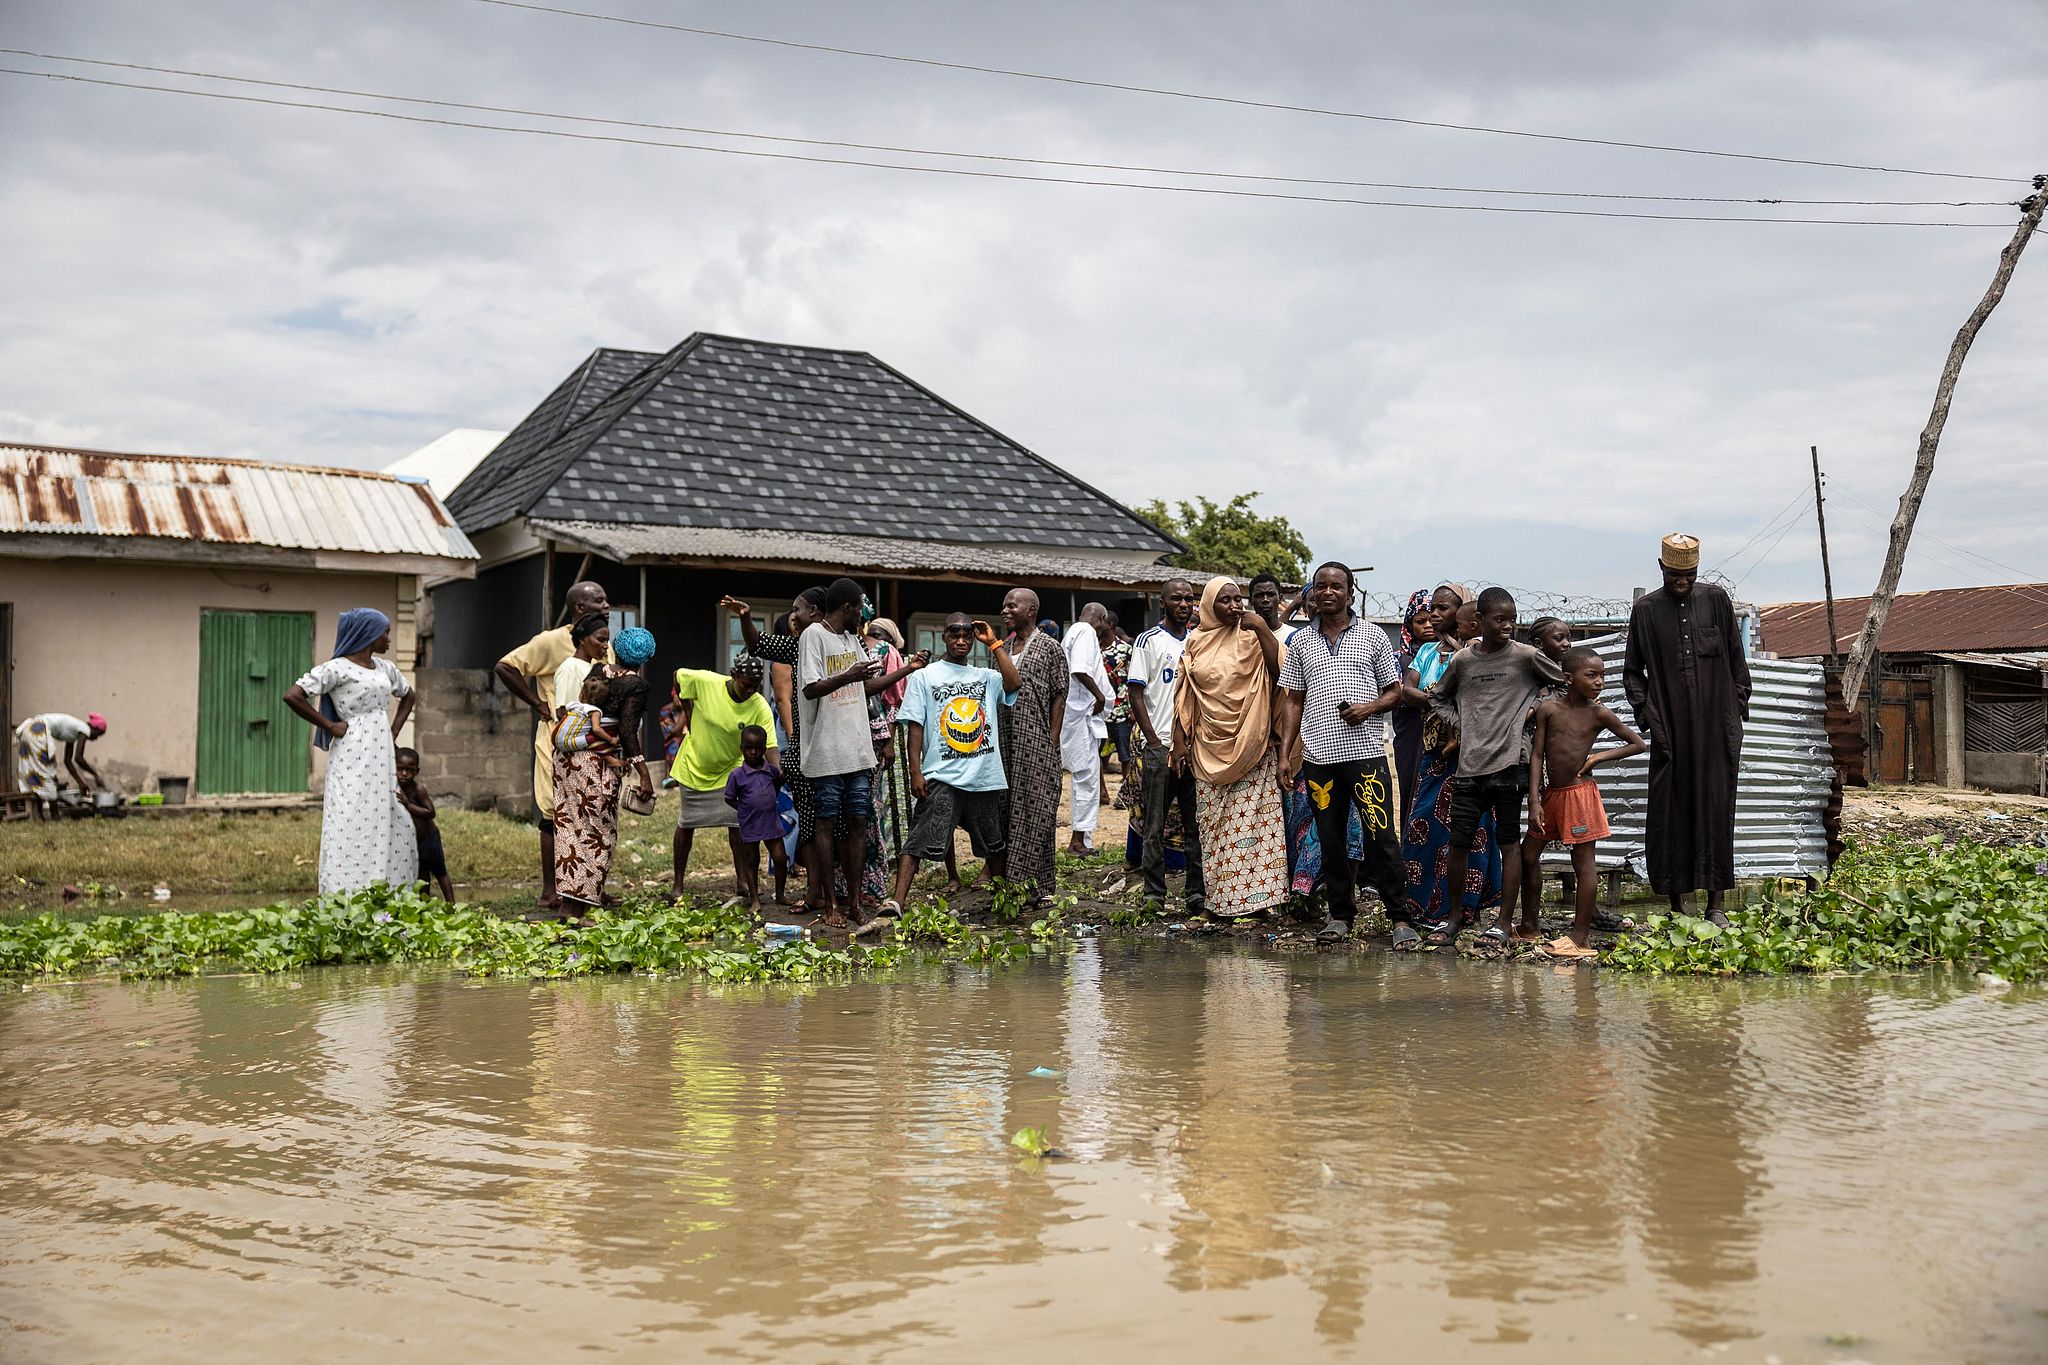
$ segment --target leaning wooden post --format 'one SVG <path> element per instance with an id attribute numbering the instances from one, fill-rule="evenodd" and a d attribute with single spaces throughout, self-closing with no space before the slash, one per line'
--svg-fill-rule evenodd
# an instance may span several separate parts
<path id="1" fill-rule="evenodd" d="M 2019 258 L 2042 221 L 2044 207 L 2048 207 L 2048 176 L 2034 177 L 2034 194 L 2021 202 L 2022 216 L 2015 235 L 2002 252 L 1990 287 L 1957 334 L 1940 377 L 1930 417 L 1921 435 L 1913 474 L 1891 525 L 1887 556 L 1859 636 L 1851 651 L 1844 679 L 1844 698 L 1853 706 L 1857 703 L 1902 572 L 1908 541 L 1931 476 L 1939 442 L 1962 365 L 1980 329 L 2002 298 Z"/>

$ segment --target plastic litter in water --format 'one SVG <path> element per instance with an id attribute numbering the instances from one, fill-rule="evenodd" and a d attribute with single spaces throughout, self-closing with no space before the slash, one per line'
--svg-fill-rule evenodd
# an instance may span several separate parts
<path id="1" fill-rule="evenodd" d="M 769 922 L 764 927 L 765 933 L 772 938 L 796 939 L 803 936 L 804 931 L 801 925 L 792 923 L 778 922 Z"/>
<path id="2" fill-rule="evenodd" d="M 1040 1066 L 1026 1073 L 1028 1078 L 1064 1079 L 1065 1073 L 1061 1070 Z"/>

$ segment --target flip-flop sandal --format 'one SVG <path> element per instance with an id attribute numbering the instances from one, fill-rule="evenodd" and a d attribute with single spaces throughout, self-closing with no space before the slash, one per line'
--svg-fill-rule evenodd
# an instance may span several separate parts
<path id="1" fill-rule="evenodd" d="M 1561 937 L 1543 946 L 1543 951 L 1555 960 L 1574 961 L 1596 958 L 1599 954 L 1590 947 L 1581 947 L 1567 937 Z"/>
<path id="2" fill-rule="evenodd" d="M 1510 942 L 1509 936 L 1496 925 L 1489 928 L 1478 935 L 1475 941 L 1475 946 L 1496 947 L 1507 947 Z"/>
<path id="3" fill-rule="evenodd" d="M 1413 926 L 1405 923 L 1396 923 L 1391 930 L 1391 948 L 1396 951 L 1412 951 L 1424 942 Z"/>
<path id="4" fill-rule="evenodd" d="M 1448 925 L 1442 925 L 1432 928 L 1421 940 L 1421 946 L 1432 948 L 1448 947 L 1455 941 L 1457 930 Z"/>

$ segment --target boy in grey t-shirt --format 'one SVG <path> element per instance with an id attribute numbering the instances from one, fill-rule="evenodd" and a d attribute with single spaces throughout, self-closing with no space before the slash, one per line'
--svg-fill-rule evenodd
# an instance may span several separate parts
<path id="1" fill-rule="evenodd" d="M 1453 655 L 1445 673 L 1431 690 L 1432 706 L 1441 719 L 1458 725 L 1457 774 L 1450 818 L 1445 886 L 1464 887 L 1469 855 L 1482 818 L 1494 814 L 1496 843 L 1504 849 L 1519 843 L 1522 797 L 1529 783 L 1523 723 L 1541 688 L 1564 680 L 1558 666 L 1539 650 L 1511 639 L 1516 623 L 1516 601 L 1504 588 L 1490 587 L 1476 601 L 1482 634 L 1476 645 Z M 1481 942 L 1504 947 L 1510 939 L 1510 914 L 1519 897 L 1521 871 L 1519 857 L 1503 856 L 1500 919 L 1481 936 Z M 1463 897 L 1454 897 L 1446 938 L 1454 937 L 1462 926 Z M 1537 937 L 1532 925 L 1526 937 Z"/>

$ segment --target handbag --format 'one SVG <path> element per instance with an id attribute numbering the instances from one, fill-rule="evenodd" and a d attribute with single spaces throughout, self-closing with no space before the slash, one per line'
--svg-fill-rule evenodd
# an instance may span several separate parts
<path id="1" fill-rule="evenodd" d="M 637 815 L 648 816 L 654 812 L 658 794 L 651 789 L 643 799 L 638 786 L 623 786 L 620 801 L 621 808 Z"/>

